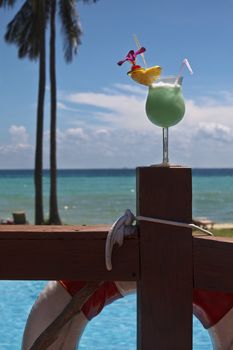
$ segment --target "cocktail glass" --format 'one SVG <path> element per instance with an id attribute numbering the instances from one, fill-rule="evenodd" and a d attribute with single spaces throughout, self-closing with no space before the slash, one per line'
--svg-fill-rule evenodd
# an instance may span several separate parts
<path id="1" fill-rule="evenodd" d="M 163 128 L 163 161 L 161 166 L 170 166 L 169 162 L 168 143 L 168 128 L 175 125 L 181 121 L 184 115 L 185 111 L 185 105 L 181 87 L 183 78 L 179 77 L 172 76 L 170 77 L 162 77 L 156 80 L 149 88 L 146 104 L 146 113 L 149 120 L 154 124 L 158 126 Z"/>

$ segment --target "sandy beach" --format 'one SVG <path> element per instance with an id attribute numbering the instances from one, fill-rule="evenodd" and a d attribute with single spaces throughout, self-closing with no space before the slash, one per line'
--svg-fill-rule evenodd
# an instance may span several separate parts
<path id="1" fill-rule="evenodd" d="M 213 226 L 214 229 L 233 229 L 233 223 L 229 222 L 230 223 L 214 223 Z M 209 224 L 208 227 L 209 230 L 211 228 Z"/>

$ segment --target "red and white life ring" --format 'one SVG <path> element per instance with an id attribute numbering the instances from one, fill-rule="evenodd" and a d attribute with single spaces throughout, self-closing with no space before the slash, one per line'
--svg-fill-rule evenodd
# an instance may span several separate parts
<path id="1" fill-rule="evenodd" d="M 194 313 L 209 332 L 213 345 L 213 350 L 233 350 L 233 293 L 225 293 L 200 290 L 194 290 L 193 305 Z M 85 282 L 77 281 L 53 281 L 48 283 L 37 299 L 31 311 L 26 324 L 23 339 L 22 350 L 28 350 L 43 331 L 54 321 L 64 308 L 70 301 L 73 295 L 77 293 L 80 289 L 84 287 Z M 89 320 L 98 315 L 104 307 L 119 298 L 136 291 L 136 282 L 104 282 L 91 296 L 82 307 L 82 312 L 76 316 L 62 328 L 58 338 L 49 348 L 49 350 L 73 350 L 77 349 L 81 336 Z"/>
<path id="2" fill-rule="evenodd" d="M 208 330 L 212 343 L 214 350 L 233 350 L 233 293 L 229 293 L 210 291 L 205 290 L 195 289 L 193 295 L 193 309 L 194 313 L 201 322 L 204 327 Z"/>
<path id="3" fill-rule="evenodd" d="M 55 320 L 72 298 L 80 289 L 84 287 L 85 282 L 77 281 L 64 281 L 53 281 L 49 282 L 39 296 L 32 308 L 27 321 L 23 337 L 22 350 L 26 350 L 30 349 L 34 342 L 47 327 Z M 81 336 L 87 324 L 91 319 L 99 314 L 104 307 L 115 300 L 136 291 L 136 282 L 111 282 L 106 281 L 95 291 L 82 307 L 82 312 L 78 314 L 69 322 L 63 327 L 56 341 L 47 349 L 52 350 L 73 350 L 77 349 Z"/>

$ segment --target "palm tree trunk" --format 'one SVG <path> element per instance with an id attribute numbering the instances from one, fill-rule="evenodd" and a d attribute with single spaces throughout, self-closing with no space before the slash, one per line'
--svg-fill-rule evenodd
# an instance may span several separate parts
<path id="1" fill-rule="evenodd" d="M 50 30 L 50 76 L 51 98 L 51 106 L 50 137 L 50 199 L 49 222 L 51 224 L 61 224 L 61 220 L 59 216 L 57 201 L 57 175 L 56 152 L 56 116 L 57 108 L 56 93 L 57 95 L 56 88 L 56 72 L 55 49 L 55 26 L 56 4 L 56 0 L 51 0 L 51 7 Z"/>
<path id="2" fill-rule="evenodd" d="M 44 223 L 43 204 L 43 186 L 42 182 L 43 176 L 43 135 L 44 113 L 44 108 L 45 86 L 46 81 L 45 60 L 45 13 L 44 0 L 42 0 L 39 5 L 40 9 L 40 14 L 39 18 L 40 22 L 40 33 L 39 44 L 40 48 L 39 59 L 39 84 L 38 91 L 37 114 L 37 123 L 36 136 L 35 159 L 34 177 L 35 189 L 35 224 L 40 225 Z"/>

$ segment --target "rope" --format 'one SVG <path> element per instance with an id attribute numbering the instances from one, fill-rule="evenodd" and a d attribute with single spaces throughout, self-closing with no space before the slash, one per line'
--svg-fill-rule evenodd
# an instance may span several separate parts
<path id="1" fill-rule="evenodd" d="M 214 235 L 209 231 L 194 224 L 190 223 L 185 223 L 168 220 L 152 218 L 148 217 L 141 216 L 137 216 L 136 219 L 137 220 L 152 222 L 163 224 L 171 225 L 176 226 L 190 228 L 198 230 L 212 236 Z"/>
<path id="2" fill-rule="evenodd" d="M 128 208 L 124 214 L 115 221 L 107 235 L 105 247 L 105 261 L 107 270 L 110 271 L 112 270 L 112 252 L 114 244 L 118 244 L 118 246 L 122 246 L 124 241 L 124 237 L 135 235 L 137 231 L 137 226 L 132 224 L 135 221 L 144 221 L 175 226 L 182 227 L 190 228 L 201 231 L 208 235 L 213 235 L 211 232 L 196 225 L 191 223 L 185 223 L 174 221 L 154 218 L 142 216 L 135 216 Z"/>
<path id="3" fill-rule="evenodd" d="M 111 259 L 112 255 L 112 251 L 114 244 L 118 244 L 118 246 L 122 246 L 125 237 L 135 234 L 138 228 L 134 225 L 132 225 L 135 220 L 135 217 L 132 212 L 128 209 L 124 212 L 126 213 L 120 217 L 115 221 L 110 230 L 108 233 L 106 241 L 105 250 L 105 257 L 106 267 L 108 271 L 112 270 L 112 264 Z"/>

